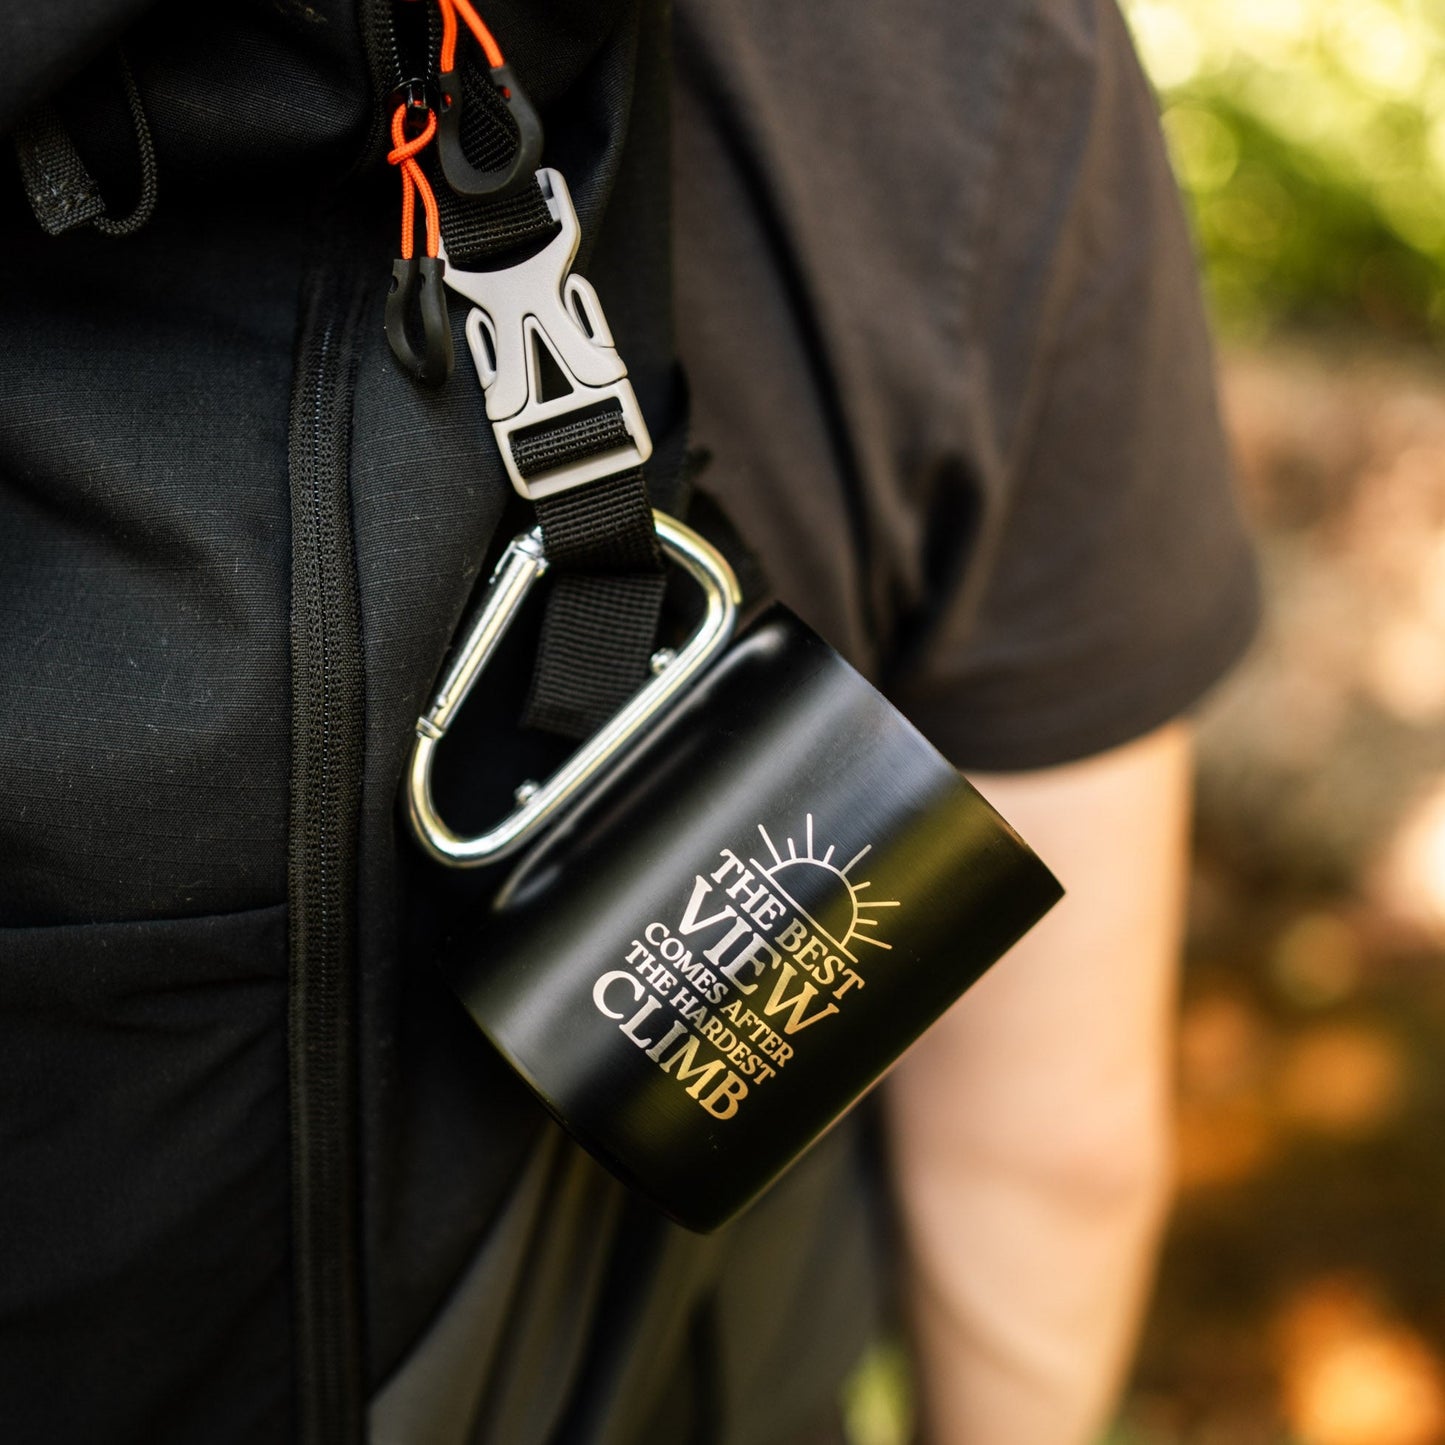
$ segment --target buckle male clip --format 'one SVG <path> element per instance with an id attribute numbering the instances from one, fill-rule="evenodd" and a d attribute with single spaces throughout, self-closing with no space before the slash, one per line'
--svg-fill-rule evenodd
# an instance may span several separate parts
<path id="1" fill-rule="evenodd" d="M 462 271 L 446 265 L 444 283 L 474 304 L 466 324 L 467 339 L 485 396 L 486 409 L 509 477 L 520 496 L 534 501 L 641 464 L 652 454 L 652 441 L 593 287 L 582 277 L 571 273 L 581 233 L 566 182 L 558 171 L 542 167 L 535 175 L 560 232 L 538 253 L 519 264 L 495 271 Z M 559 420 L 575 413 L 579 422 L 620 410 L 627 442 L 578 459 L 521 471 L 513 444 L 554 429 Z M 572 390 L 544 400 L 539 361 L 544 347 Z"/>

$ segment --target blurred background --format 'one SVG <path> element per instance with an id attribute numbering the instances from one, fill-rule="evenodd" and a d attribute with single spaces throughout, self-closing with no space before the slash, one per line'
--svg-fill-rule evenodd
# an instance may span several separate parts
<path id="1" fill-rule="evenodd" d="M 1204 709 L 1197 859 L 1182 1021 L 1178 1125 L 1179 1199 L 1135 1376 L 1109 1445 L 1445 1445 L 1445 841 L 1445 13 L 1442 0 L 1125 0 L 1193 221 L 1220 343 L 1223 401 L 1239 464 L 1243 500 L 1263 549 L 1269 618 L 1253 657 Z M 893 1445 L 906 1381 L 901 1357 L 879 1357 L 857 1378 L 850 1416 L 858 1445 Z"/>
<path id="2" fill-rule="evenodd" d="M 1173 161 L 1191 209 L 1220 340 L 1224 405 L 1266 570 L 1270 620 L 1254 657 L 1205 710 L 1196 874 L 1182 1026 L 1178 1133 L 1180 1197 L 1140 1361 L 1114 1445 L 1429 1445 L 1445 1441 L 1445 806 L 1445 169 L 1445 5 L 1407 0 L 1141 0 L 1125 7 L 1160 99 Z"/>

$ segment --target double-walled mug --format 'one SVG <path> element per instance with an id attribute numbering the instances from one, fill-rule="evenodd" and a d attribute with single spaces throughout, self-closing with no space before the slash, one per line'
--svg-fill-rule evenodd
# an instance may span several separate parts
<path id="1" fill-rule="evenodd" d="M 1017 834 L 882 695 L 787 609 L 775 605 L 743 632 L 617 762 L 577 797 L 515 866 L 488 908 L 448 947 L 441 966 L 473 1019 L 564 1127 L 610 1169 L 683 1225 L 706 1232 L 726 1221 L 770 1184 L 867 1091 L 902 1053 L 1062 895 L 1057 881 Z"/>

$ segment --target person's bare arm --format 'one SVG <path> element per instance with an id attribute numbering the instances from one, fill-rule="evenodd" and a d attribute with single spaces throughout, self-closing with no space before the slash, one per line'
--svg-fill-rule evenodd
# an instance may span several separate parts
<path id="1" fill-rule="evenodd" d="M 1186 871 L 1192 745 L 1187 727 L 1177 724 L 1097 758 L 1033 773 L 974 777 L 978 787 L 1052 867 L 1068 891 L 1065 900 L 922 1040 L 891 1076 L 884 1093 L 907 1258 L 905 1290 L 918 1367 L 922 1440 L 933 1445 L 1088 1445 L 1103 1426 L 1129 1358 L 1168 1195 L 1168 1105 L 1176 966 Z"/>

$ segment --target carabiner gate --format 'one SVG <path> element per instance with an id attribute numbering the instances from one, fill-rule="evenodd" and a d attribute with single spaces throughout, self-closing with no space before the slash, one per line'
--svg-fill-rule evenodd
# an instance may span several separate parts
<path id="1" fill-rule="evenodd" d="M 732 640 L 741 600 L 737 579 L 726 558 L 701 536 L 662 512 L 653 512 L 657 533 L 665 552 L 704 589 L 705 611 L 696 629 L 674 656 L 660 652 L 654 660 L 655 676 L 544 783 L 519 789 L 517 807 L 491 830 L 473 837 L 461 837 L 440 818 L 433 799 L 431 778 L 436 749 L 535 583 L 549 570 L 538 528 L 511 541 L 493 574 L 476 621 L 445 674 L 428 712 L 418 719 L 408 778 L 408 813 L 419 841 L 432 857 L 454 867 L 475 867 L 494 863 L 511 855 L 557 818 L 651 721 L 658 717 Z"/>

